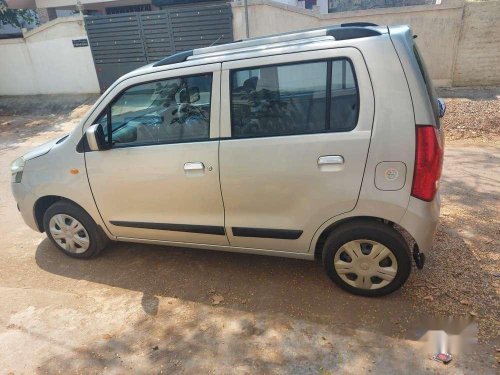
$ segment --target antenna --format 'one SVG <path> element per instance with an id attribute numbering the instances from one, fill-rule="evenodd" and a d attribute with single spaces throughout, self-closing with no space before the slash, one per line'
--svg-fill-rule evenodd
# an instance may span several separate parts
<path id="1" fill-rule="evenodd" d="M 223 34 L 218 38 L 211 44 L 210 45 L 209 47 L 211 47 L 221 39 L 224 35 Z"/>

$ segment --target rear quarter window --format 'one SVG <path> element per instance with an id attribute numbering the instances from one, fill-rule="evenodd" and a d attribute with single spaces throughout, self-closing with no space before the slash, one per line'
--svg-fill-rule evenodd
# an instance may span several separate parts
<path id="1" fill-rule="evenodd" d="M 436 127 L 440 128 L 439 110 L 436 97 L 434 88 L 426 67 L 419 50 L 416 44 L 414 42 L 413 49 L 414 55 L 418 65 L 423 80 L 425 84 L 429 100 L 431 104 L 434 116 Z"/>

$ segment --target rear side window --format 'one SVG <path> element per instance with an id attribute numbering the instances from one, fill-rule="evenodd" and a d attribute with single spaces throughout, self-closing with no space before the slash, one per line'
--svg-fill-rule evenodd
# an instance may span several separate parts
<path id="1" fill-rule="evenodd" d="M 233 138 L 262 137 L 352 130 L 356 126 L 359 109 L 359 97 L 356 80 L 352 64 L 348 59 L 330 60 L 268 66 L 232 71 L 231 76 L 231 121 Z"/>

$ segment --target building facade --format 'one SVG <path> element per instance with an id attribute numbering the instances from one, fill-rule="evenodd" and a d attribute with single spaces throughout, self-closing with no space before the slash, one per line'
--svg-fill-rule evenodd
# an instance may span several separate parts
<path id="1" fill-rule="evenodd" d="M 6 0 L 9 7 L 15 9 L 33 9 L 37 11 L 40 23 L 44 23 L 55 18 L 81 12 L 86 15 L 101 14 L 112 14 L 158 10 L 170 6 L 192 5 L 198 3 L 213 3 L 230 2 L 227 0 Z M 309 10 L 323 14 L 355 10 L 407 6 L 440 3 L 442 0 L 274 0 L 276 2 Z M 243 0 L 230 0 L 240 2 Z"/>
<path id="2" fill-rule="evenodd" d="M 225 1 L 221 0 L 180 0 L 6 0 L 9 7 L 15 9 L 33 9 L 37 11 L 40 24 L 44 23 L 59 17 L 68 16 L 80 12 L 85 15 L 108 14 L 113 14 L 159 10 L 165 7 L 172 6 L 179 6 L 200 3 L 220 3 Z"/>

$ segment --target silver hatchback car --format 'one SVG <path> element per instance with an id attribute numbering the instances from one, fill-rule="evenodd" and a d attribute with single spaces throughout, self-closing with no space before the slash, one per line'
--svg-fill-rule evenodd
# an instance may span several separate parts
<path id="1" fill-rule="evenodd" d="M 351 293 L 370 296 L 385 295 L 401 287 L 410 274 L 412 254 L 418 269 L 424 265 L 424 253 L 431 249 L 440 209 L 438 189 L 443 157 L 443 132 L 438 118 L 444 113 L 443 102 L 438 102 L 409 26 L 389 27 L 358 23 L 252 39 L 178 53 L 120 77 L 99 99 L 71 134 L 40 146 L 12 163 L 12 190 L 25 223 L 35 230 L 44 232 L 61 251 L 78 259 L 96 256 L 110 240 L 160 244 L 308 259 L 321 259 L 329 278 Z"/>

